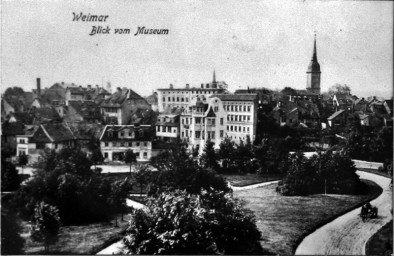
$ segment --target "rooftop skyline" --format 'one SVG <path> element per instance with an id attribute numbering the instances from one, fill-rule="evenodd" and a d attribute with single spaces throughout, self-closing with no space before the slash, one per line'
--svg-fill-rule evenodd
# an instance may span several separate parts
<path id="1" fill-rule="evenodd" d="M 117 87 L 127 87 L 146 97 L 158 88 L 168 88 L 171 83 L 177 88 L 211 82 L 214 68 L 217 81 L 226 81 L 230 91 L 255 87 L 265 87 L 271 89 L 282 89 L 287 86 L 297 89 L 306 89 L 306 72 L 313 53 L 314 34 L 316 30 L 317 57 L 321 68 L 321 88 L 324 93 L 334 83 L 346 84 L 351 87 L 353 94 L 363 97 L 373 95 L 390 98 L 393 90 L 393 7 L 393 2 L 279 1 L 246 2 L 241 4 L 237 1 L 221 3 L 206 1 L 190 1 L 181 3 L 158 1 L 113 1 L 95 2 L 39 1 L 35 2 L 3 1 L 2 12 L 2 91 L 11 86 L 19 86 L 28 91 L 36 87 L 36 78 L 41 77 L 41 87 L 49 87 L 55 83 L 97 84 L 105 86 L 107 82 L 111 82 L 113 90 Z M 131 35 L 89 35 L 94 25 L 115 28 L 130 28 Z M 105 22 L 73 22 L 73 12 L 95 15 L 109 15 Z M 134 35 L 138 27 L 169 30 L 168 35 Z"/>

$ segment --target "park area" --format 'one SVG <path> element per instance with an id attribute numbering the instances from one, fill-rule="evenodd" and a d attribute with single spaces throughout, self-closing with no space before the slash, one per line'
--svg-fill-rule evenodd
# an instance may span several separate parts
<path id="1" fill-rule="evenodd" d="M 369 186 L 369 193 L 362 195 L 349 195 L 319 194 L 307 196 L 283 196 L 277 193 L 275 189 L 277 185 L 274 184 L 259 188 L 237 191 L 233 193 L 235 197 L 241 199 L 245 202 L 245 206 L 253 211 L 256 217 L 257 227 L 261 231 L 263 240 L 261 242 L 262 247 L 273 254 L 288 255 L 294 254 L 297 246 L 305 236 L 309 234 L 319 227 L 331 221 L 337 217 L 357 207 L 381 194 L 382 189 L 374 183 L 369 181 L 363 180 Z"/>

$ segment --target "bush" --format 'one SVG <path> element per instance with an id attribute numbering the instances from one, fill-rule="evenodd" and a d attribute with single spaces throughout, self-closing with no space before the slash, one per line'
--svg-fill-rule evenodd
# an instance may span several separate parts
<path id="1" fill-rule="evenodd" d="M 1 209 L 1 255 L 19 255 L 23 254 L 23 250 L 24 240 L 19 234 L 21 231 L 21 227 L 17 217 L 15 213 L 10 211 L 5 208 L 3 203 Z"/>
<path id="2" fill-rule="evenodd" d="M 204 190 L 198 195 L 189 194 L 184 190 L 176 190 L 172 192 L 162 193 L 159 197 L 148 199 L 148 210 L 135 210 L 133 217 L 129 223 L 124 242 L 130 254 L 262 254 L 262 249 L 260 243 L 261 235 L 256 226 L 253 214 L 248 210 L 244 209 L 240 203 L 228 194 L 221 192 Z"/>
<path id="3" fill-rule="evenodd" d="M 308 159 L 301 153 L 294 154 L 289 157 L 283 167 L 286 171 L 286 175 L 278 185 L 277 191 L 284 195 L 305 195 L 317 193 L 353 194 L 363 193 L 365 189 L 356 173 L 356 169 L 353 162 L 348 156 L 337 153 L 333 153 L 328 151 L 312 157 Z"/>

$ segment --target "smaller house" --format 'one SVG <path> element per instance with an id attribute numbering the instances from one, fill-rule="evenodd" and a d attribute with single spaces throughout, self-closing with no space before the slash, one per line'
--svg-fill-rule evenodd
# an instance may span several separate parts
<path id="1" fill-rule="evenodd" d="M 360 122 L 362 126 L 370 126 L 370 121 L 369 123 L 370 116 L 366 114 L 359 114 Z"/>
<path id="2" fill-rule="evenodd" d="M 92 101 L 69 101 L 66 113 L 64 117 L 64 121 L 69 122 L 81 122 L 96 123 L 100 123 L 102 119 L 101 113 L 100 112 L 100 108 L 97 104 Z"/>
<path id="3" fill-rule="evenodd" d="M 360 99 L 355 100 L 353 104 L 353 110 L 356 111 L 362 111 L 364 113 L 368 111 L 368 103 L 364 98 L 360 98 Z"/>
<path id="4" fill-rule="evenodd" d="M 106 125 L 100 137 L 100 147 L 104 157 L 108 161 L 124 161 L 124 156 L 125 152 L 129 149 L 135 153 L 137 157 L 137 161 L 149 161 L 152 155 L 152 145 L 153 135 L 151 132 L 151 125 Z"/>
<path id="5" fill-rule="evenodd" d="M 180 116 L 183 111 L 183 109 L 177 108 L 168 108 L 166 111 L 158 116 L 156 124 L 156 136 L 160 141 L 169 142 L 175 142 L 180 136 Z"/>
<path id="6" fill-rule="evenodd" d="M 346 124 L 347 114 L 347 112 L 343 109 L 341 109 L 332 114 L 327 120 L 328 120 L 328 124 L 330 127 L 337 126 L 342 126 Z"/>

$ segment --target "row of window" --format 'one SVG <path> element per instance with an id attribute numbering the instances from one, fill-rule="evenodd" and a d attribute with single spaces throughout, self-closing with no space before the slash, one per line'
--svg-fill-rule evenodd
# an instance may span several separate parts
<path id="1" fill-rule="evenodd" d="M 168 97 L 167 99 L 168 99 L 167 101 L 169 102 L 173 101 L 171 102 L 189 102 L 189 98 L 179 97 Z M 164 101 L 165 103 L 166 99 L 166 97 L 163 97 L 163 103 Z"/>
<path id="2" fill-rule="evenodd" d="M 248 115 L 227 115 L 227 121 L 234 121 L 239 122 L 246 121 L 250 121 L 251 117 Z"/>
<path id="3" fill-rule="evenodd" d="M 191 91 L 191 93 L 194 94 L 213 94 L 217 92 L 217 91 L 214 90 L 210 91 L 212 90 L 205 91 L 207 90 L 200 90 L 194 91 L 195 90 Z M 190 91 L 178 91 L 174 92 L 176 91 L 170 92 L 172 91 L 167 92 L 163 91 L 163 95 L 168 94 L 168 95 L 173 94 L 190 94 L 190 92 Z"/>
<path id="4" fill-rule="evenodd" d="M 231 125 L 228 125 L 227 127 L 227 131 L 236 132 L 242 132 L 246 133 L 244 132 L 249 133 L 250 131 L 250 127 Z"/>
<path id="5" fill-rule="evenodd" d="M 143 153 L 141 157 L 141 153 L 140 155 L 141 152 L 134 152 L 136 154 L 140 157 L 138 158 L 142 158 L 147 159 L 148 155 L 149 154 L 145 151 L 142 152 Z M 104 158 L 108 158 L 109 156 L 108 152 L 104 152 Z"/>
<path id="6" fill-rule="evenodd" d="M 173 127 L 165 126 L 157 126 L 157 132 L 164 132 L 173 133 L 177 133 L 177 130 L 175 126 L 172 132 L 171 129 Z"/>
<path id="7" fill-rule="evenodd" d="M 117 113 L 118 108 L 114 108 L 106 107 L 104 108 L 103 108 L 105 112 L 110 113 Z"/>
<path id="8" fill-rule="evenodd" d="M 142 146 L 146 147 L 148 146 L 148 142 L 111 142 L 105 142 L 104 145 L 106 147 L 111 147 L 109 146 L 116 147 L 138 147 Z"/>
<path id="9" fill-rule="evenodd" d="M 250 112 L 251 110 L 251 106 L 241 105 L 224 105 L 224 109 L 227 111 L 238 112 Z"/>

